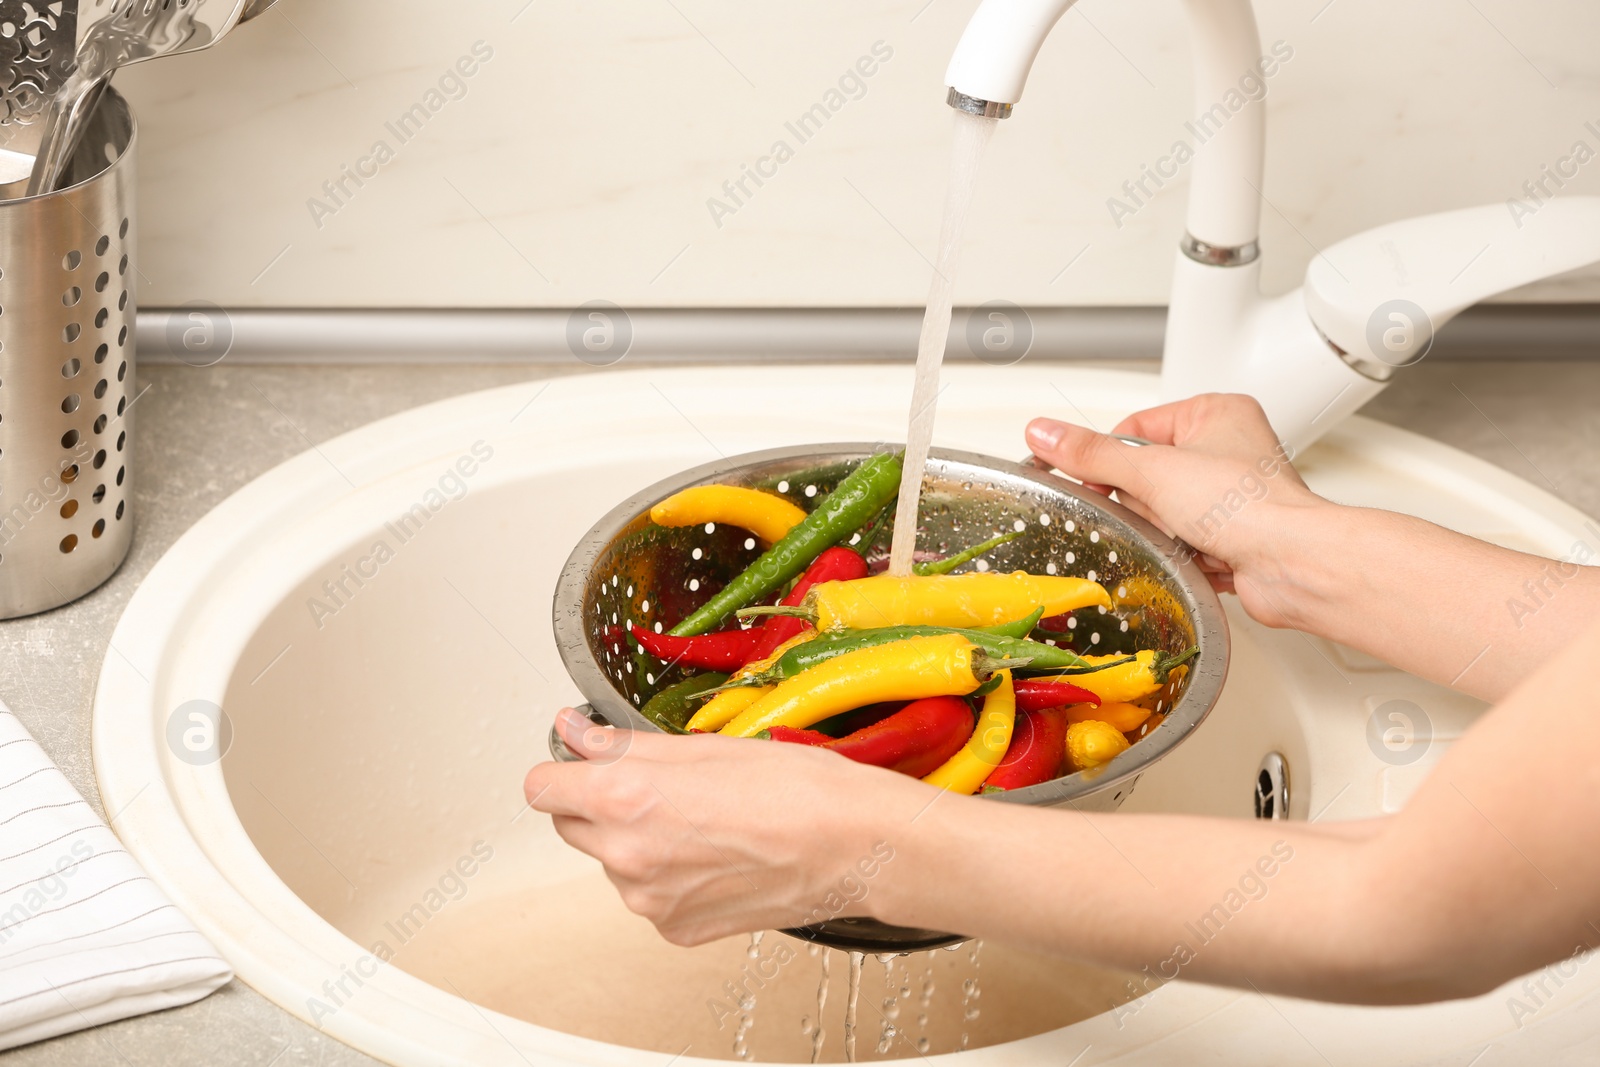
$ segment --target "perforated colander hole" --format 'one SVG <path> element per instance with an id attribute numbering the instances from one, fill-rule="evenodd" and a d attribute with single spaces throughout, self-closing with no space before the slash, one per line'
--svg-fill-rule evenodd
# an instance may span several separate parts
<path id="1" fill-rule="evenodd" d="M 117 380 L 120 382 L 125 380 L 127 369 L 127 362 L 122 362 L 119 367 L 117 374 Z"/>
<path id="2" fill-rule="evenodd" d="M 1120 631 L 1126 633 L 1129 629 L 1129 624 L 1127 620 L 1122 620 L 1120 623 Z"/>
<path id="3" fill-rule="evenodd" d="M 109 345 L 102 343 L 96 350 L 93 358 L 96 363 L 103 363 L 109 354 Z"/>
<path id="4" fill-rule="evenodd" d="M 61 439 L 61 444 L 63 448 L 69 449 L 74 447 L 80 439 L 80 433 L 75 429 L 66 432 Z"/>
<path id="5" fill-rule="evenodd" d="M 1048 526 L 1051 524 L 1052 520 L 1051 516 L 1047 513 L 1041 513 L 1038 520 L 1040 525 L 1044 526 Z"/>
<path id="6" fill-rule="evenodd" d="M 815 497 L 818 491 L 818 487 L 815 485 L 807 485 L 804 490 L 804 495 L 808 498 Z"/>
<path id="7" fill-rule="evenodd" d="M 1091 543 L 1097 543 L 1100 539 L 1100 535 L 1098 531 L 1091 531 L 1089 535 L 1089 539 Z"/>
<path id="8" fill-rule="evenodd" d="M 122 431 L 117 438 L 116 449 L 120 452 L 124 450 L 127 437 L 126 431 Z"/>
<path id="9" fill-rule="evenodd" d="M 1087 571 L 1086 576 L 1087 580 L 1092 582 L 1098 580 L 1097 571 L 1090 569 L 1092 570 Z"/>
<path id="10" fill-rule="evenodd" d="M 82 264 L 82 256 L 80 251 L 76 250 L 72 250 L 66 254 L 62 261 L 63 269 L 67 271 L 74 271 Z"/>
<path id="11" fill-rule="evenodd" d="M 92 461 L 92 465 L 95 469 L 99 469 L 103 467 L 107 458 L 106 450 L 102 449 L 97 452 Z"/>
<path id="12" fill-rule="evenodd" d="M 81 324 L 77 323 L 69 323 L 62 329 L 62 337 L 64 342 L 69 343 L 75 342 L 81 334 L 82 330 Z"/>
<path id="13" fill-rule="evenodd" d="M 69 534 L 60 541 L 60 551 L 64 554 L 74 551 L 78 543 L 77 535 Z"/>
<path id="14" fill-rule="evenodd" d="M 102 272 L 97 278 L 94 284 L 95 289 L 97 293 L 103 293 L 110 282 L 110 276 L 108 272 Z"/>
<path id="15" fill-rule="evenodd" d="M 1068 551 L 1065 555 L 1065 562 L 1069 565 L 1075 564 L 1075 553 Z"/>
<path id="16" fill-rule="evenodd" d="M 103 399 L 108 389 L 109 385 L 108 380 L 101 379 L 96 385 L 93 391 L 94 399 Z"/>
<path id="17" fill-rule="evenodd" d="M 123 255 L 119 263 L 119 274 L 125 274 L 129 265 L 129 258 L 127 255 Z"/>
<path id="18" fill-rule="evenodd" d="M 744 543 L 744 548 L 747 550 L 753 550 L 756 546 L 756 542 L 754 538 L 747 538 Z M 852 544 L 856 543 L 860 538 L 858 533 L 852 536 Z"/>
<path id="19" fill-rule="evenodd" d="M 77 375 L 81 369 L 81 362 L 76 358 L 71 358 L 62 365 L 61 372 L 63 378 L 71 379 Z"/>
<path id="20" fill-rule="evenodd" d="M 1069 630 L 1075 630 L 1077 627 L 1077 620 L 1075 616 L 1073 617 L 1069 617 L 1067 624 Z"/>
<path id="21" fill-rule="evenodd" d="M 1068 519 L 1065 524 L 1066 531 L 1070 533 L 1076 531 L 1076 524 L 1074 520 Z"/>
<path id="22" fill-rule="evenodd" d="M 783 480 L 778 483 L 776 488 L 779 493 L 788 493 L 791 484 L 786 480 Z"/>
<path id="23" fill-rule="evenodd" d="M 691 557 L 695 560 L 701 560 L 703 557 L 703 549 L 697 547 L 692 550 Z"/>
<path id="24" fill-rule="evenodd" d="M 115 480 L 116 485 L 121 486 L 123 483 L 125 475 L 125 467 L 119 467 Z"/>
<path id="25" fill-rule="evenodd" d="M 95 329 L 103 329 L 108 321 L 109 317 L 109 310 L 105 308 L 101 308 L 97 313 L 94 320 Z"/>
<path id="26" fill-rule="evenodd" d="M 79 506 L 78 501 L 70 499 L 63 503 L 60 509 L 60 514 L 62 518 L 67 519 L 73 517 L 78 510 Z"/>
<path id="27" fill-rule="evenodd" d="M 119 417 L 124 413 L 127 405 L 127 397 L 123 395 L 118 401 L 116 412 Z"/>
<path id="28" fill-rule="evenodd" d="M 1114 549 L 1108 553 L 1108 562 L 1115 563 L 1118 561 L 1118 554 Z"/>
<path id="29" fill-rule="evenodd" d="M 95 251 L 97 256 L 104 256 L 109 249 L 111 238 L 106 235 L 102 235 L 96 244 Z"/>
<path id="30" fill-rule="evenodd" d="M 119 330 L 117 342 L 119 347 L 125 346 L 128 334 L 128 330 L 127 326 L 124 326 Z"/>
<path id="31" fill-rule="evenodd" d="M 1049 575 L 1053 575 L 1057 574 L 1057 565 L 1053 562 L 1047 562 L 1046 567 L 1046 573 Z"/>
<path id="32" fill-rule="evenodd" d="M 1090 634 L 1090 644 L 1099 644 L 1101 636 L 1097 631 Z"/>
<path id="33" fill-rule="evenodd" d="M 115 513 L 115 519 L 120 520 L 124 517 L 125 501 L 118 503 Z"/>
<path id="34" fill-rule="evenodd" d="M 62 482 L 70 484 L 76 481 L 79 474 L 79 469 L 77 465 L 73 464 L 63 469 L 60 477 Z"/>
<path id="35" fill-rule="evenodd" d="M 130 220 L 125 217 L 121 222 L 118 232 L 120 240 L 127 237 L 130 227 Z"/>
<path id="36" fill-rule="evenodd" d="M 77 394 L 70 394 L 63 399 L 61 406 L 63 413 L 70 414 L 78 410 L 81 403 L 81 397 Z"/>
<path id="37" fill-rule="evenodd" d="M 118 302 L 118 310 L 122 311 L 126 310 L 129 300 L 129 294 L 127 290 L 123 290 L 120 295 Z"/>
<path id="38" fill-rule="evenodd" d="M 1018 533 L 1026 531 L 1026 522 L 1021 519 L 1016 519 L 1013 524 L 1013 530 Z"/>
<path id="39" fill-rule="evenodd" d="M 63 305 L 69 307 L 74 306 L 80 302 L 83 294 L 81 288 L 74 286 L 64 292 L 62 298 Z"/>
<path id="40" fill-rule="evenodd" d="M 108 423 L 108 415 L 102 414 L 98 416 L 93 425 L 93 433 L 98 434 L 103 433 Z"/>
<path id="41" fill-rule="evenodd" d="M 715 533 L 716 525 L 712 522 L 705 523 L 704 532 L 709 535 Z"/>
<path id="42" fill-rule="evenodd" d="M 648 614 L 650 610 L 650 602 L 647 600 L 642 601 L 640 609 L 642 613 Z"/>
<path id="43" fill-rule="evenodd" d="M 106 487 L 103 483 L 98 485 L 91 495 L 92 502 L 98 505 L 103 502 L 106 495 Z"/>
<path id="44" fill-rule="evenodd" d="M 91 531 L 91 536 L 96 539 L 100 538 L 103 535 L 106 525 L 104 518 L 96 520 Z"/>

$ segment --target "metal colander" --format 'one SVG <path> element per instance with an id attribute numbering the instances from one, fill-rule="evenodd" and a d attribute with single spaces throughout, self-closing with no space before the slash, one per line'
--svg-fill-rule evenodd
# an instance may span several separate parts
<path id="1" fill-rule="evenodd" d="M 935 449 L 925 471 L 917 548 L 948 555 L 1000 532 L 1017 530 L 1022 535 L 963 568 L 1080 576 L 1101 582 L 1113 596 L 1113 610 L 1091 608 L 1072 613 L 1071 647 L 1080 652 L 1120 653 L 1148 647 L 1174 654 L 1196 645 L 1200 652 L 1187 671 L 1177 671 L 1157 700 L 1165 718 L 1154 730 L 1104 767 L 1022 789 L 985 796 L 1003 802 L 1110 812 L 1130 794 L 1140 774 L 1185 739 L 1214 706 L 1226 674 L 1230 644 L 1219 600 L 1189 551 L 1122 506 L 1088 489 L 1033 466 L 962 452 Z M 687 676 L 631 649 L 623 639 L 627 623 L 669 629 L 761 554 L 762 546 L 741 528 L 720 527 L 659 528 L 648 517 L 650 506 L 686 487 L 728 483 L 773 491 L 808 509 L 876 448 L 863 443 L 777 449 L 733 457 L 667 478 L 617 506 L 584 536 L 566 563 L 556 590 L 553 629 L 563 662 L 589 705 L 581 709 L 596 721 L 622 728 L 658 730 L 636 710 L 655 692 Z M 953 935 L 848 918 L 831 920 L 789 932 L 836 947 L 874 951 L 908 951 L 961 940 Z M 554 734 L 551 747 L 557 758 L 571 758 Z"/>
<path id="2" fill-rule="evenodd" d="M 0 619 L 32 614 L 69 602 L 101 584 L 117 569 L 131 544 L 132 518 L 129 512 L 130 416 L 134 382 L 135 276 L 135 123 L 122 96 L 106 91 L 65 174 L 66 188 L 48 195 L 0 201 Z"/>

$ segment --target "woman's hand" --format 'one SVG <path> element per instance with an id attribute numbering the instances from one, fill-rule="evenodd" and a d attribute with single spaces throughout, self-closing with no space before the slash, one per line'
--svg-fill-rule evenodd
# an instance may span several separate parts
<path id="1" fill-rule="evenodd" d="M 1026 438 L 1034 454 L 1103 493 L 1114 490 L 1122 503 L 1196 549 L 1198 561 L 1219 591 L 1236 592 L 1252 617 L 1272 627 L 1290 624 L 1272 593 L 1273 572 L 1282 567 L 1285 550 L 1292 545 L 1285 519 L 1287 512 L 1331 506 L 1305 486 L 1256 401 L 1248 396 L 1211 394 L 1142 411 L 1122 421 L 1113 432 L 1146 438 L 1152 446 L 1135 446 L 1073 424 L 1040 417 L 1029 424 Z"/>
<path id="2" fill-rule="evenodd" d="M 837 917 L 871 915 L 883 865 L 893 861 L 894 848 L 880 828 L 908 824 L 936 793 L 918 781 L 806 746 L 714 736 L 676 737 L 600 728 L 569 708 L 556 721 L 562 737 L 586 762 L 538 764 L 524 780 L 528 804 L 552 815 L 556 831 L 570 844 L 600 860 L 627 907 L 652 921 L 669 942 L 691 946 L 738 932 L 803 925 Z"/>

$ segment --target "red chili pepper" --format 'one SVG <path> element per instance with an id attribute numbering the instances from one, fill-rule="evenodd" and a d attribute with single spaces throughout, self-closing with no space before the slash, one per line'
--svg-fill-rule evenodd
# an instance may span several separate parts
<path id="1" fill-rule="evenodd" d="M 775 725 L 755 736 L 776 741 L 804 744 L 810 746 L 823 746 L 835 740 L 828 735 L 814 730 Z"/>
<path id="2" fill-rule="evenodd" d="M 792 590 L 779 603 L 784 606 L 798 606 L 812 586 L 822 582 L 855 580 L 867 576 L 868 568 L 862 557 L 855 552 L 836 545 L 827 549 L 818 556 L 801 576 Z M 761 635 L 749 658 L 749 662 L 764 658 L 785 642 L 811 628 L 810 623 L 795 617 L 773 616 L 756 629 Z"/>
<path id="3" fill-rule="evenodd" d="M 737 629 L 689 637 L 676 636 L 666 633 L 655 633 L 632 624 L 629 631 L 647 653 L 669 664 L 711 670 L 731 672 L 751 661 L 753 651 L 762 636 L 758 628 Z"/>
<path id="4" fill-rule="evenodd" d="M 1065 708 L 1057 707 L 1018 714 L 1011 742 L 1004 758 L 985 781 L 979 792 L 1005 791 L 1041 783 L 1058 777 L 1064 768 L 1066 735 L 1069 724 Z"/>
<path id="5" fill-rule="evenodd" d="M 872 725 L 822 746 L 856 761 L 897 771 L 920 778 L 937 769 L 966 744 L 974 729 L 975 717 L 969 705 L 959 697 L 941 696 L 914 701 L 898 712 Z"/>
<path id="6" fill-rule="evenodd" d="M 1081 687 L 1062 681 L 1041 678 L 1037 679 L 1019 679 L 1014 682 L 1017 711 L 1036 711 L 1076 704 L 1091 704 L 1097 706 L 1102 702 L 1095 693 Z"/>

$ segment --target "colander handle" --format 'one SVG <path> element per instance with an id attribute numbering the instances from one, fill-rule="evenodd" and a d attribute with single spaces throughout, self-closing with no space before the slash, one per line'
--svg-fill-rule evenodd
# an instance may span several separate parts
<path id="1" fill-rule="evenodd" d="M 549 732 L 548 745 L 552 758 L 558 762 L 572 762 L 581 761 L 582 757 L 572 751 L 558 733 L 553 724 Z M 579 704 L 573 709 L 587 717 L 598 725 L 605 726 L 611 724 L 589 704 Z"/>

